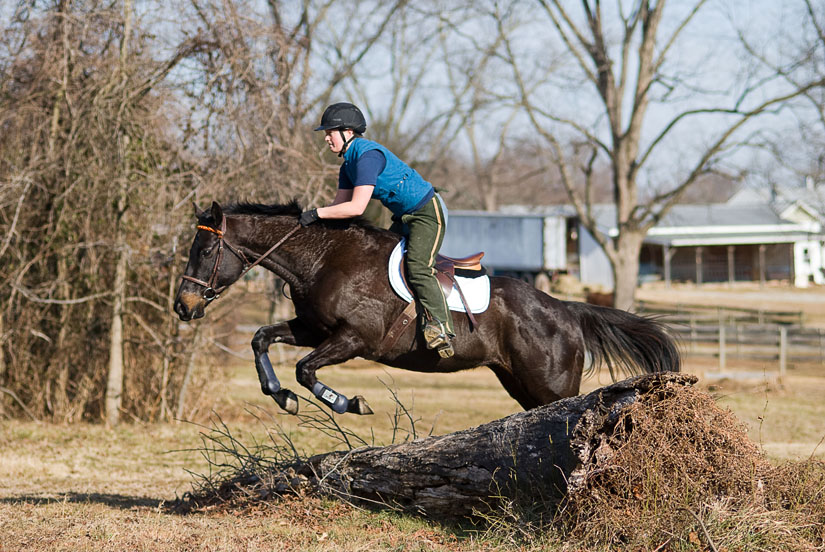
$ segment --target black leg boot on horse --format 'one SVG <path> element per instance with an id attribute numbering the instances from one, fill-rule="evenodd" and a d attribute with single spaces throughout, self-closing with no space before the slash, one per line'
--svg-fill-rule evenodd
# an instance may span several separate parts
<path id="1" fill-rule="evenodd" d="M 297 318 L 292 320 L 260 328 L 253 339 L 252 344 L 257 372 L 263 393 L 272 397 L 280 407 L 290 414 L 297 414 L 299 408 L 297 398 L 293 392 L 281 387 L 267 354 L 268 348 L 272 343 L 282 343 L 296 346 L 317 348 L 316 350 L 299 361 L 296 372 L 298 381 L 310 390 L 320 400 L 338 414 L 347 412 L 365 415 L 374 413 L 362 396 L 356 396 L 351 400 L 315 379 L 315 372 L 319 367 L 342 361 L 330 360 L 338 357 L 323 358 L 324 352 L 349 351 L 349 347 L 338 348 L 334 345 L 337 340 L 327 340 L 326 347 L 322 348 L 322 343 L 306 329 L 302 322 Z"/>
<path id="2" fill-rule="evenodd" d="M 341 328 L 298 362 L 296 366 L 296 378 L 299 383 L 313 392 L 314 396 L 338 414 L 349 413 L 364 415 L 374 414 L 372 410 L 363 397 L 359 395 L 350 399 L 317 380 L 316 372 L 320 367 L 341 363 L 363 353 L 363 344 L 354 332 L 346 328 Z"/>
<path id="3" fill-rule="evenodd" d="M 269 346 L 274 343 L 283 343 L 288 345 L 304 347 L 316 347 L 320 342 L 315 335 L 310 332 L 298 318 L 259 328 L 256 332 L 251 344 L 254 355 L 256 368 L 262 392 L 266 395 L 272 396 L 278 405 L 287 412 L 294 415 L 298 412 L 298 399 L 292 391 L 282 388 L 273 368 L 268 355 Z"/>

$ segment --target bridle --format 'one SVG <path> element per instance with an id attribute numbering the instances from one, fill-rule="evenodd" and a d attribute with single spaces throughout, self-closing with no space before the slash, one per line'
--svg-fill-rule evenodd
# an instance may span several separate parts
<path id="1" fill-rule="evenodd" d="M 300 223 L 295 226 L 267 251 L 251 263 L 239 248 L 233 245 L 224 237 L 226 228 L 226 218 L 224 217 L 219 230 L 205 225 L 198 225 L 196 229 L 207 231 L 216 234 L 219 240 L 216 260 L 208 282 L 183 274 L 181 278 L 204 287 L 202 297 L 208 302 L 215 301 L 228 286 L 215 287 L 217 282 L 219 269 L 222 259 L 225 247 L 238 257 L 244 265 L 243 270 L 236 280 L 241 278 L 249 271 L 260 263 L 297 231 L 301 228 Z"/>

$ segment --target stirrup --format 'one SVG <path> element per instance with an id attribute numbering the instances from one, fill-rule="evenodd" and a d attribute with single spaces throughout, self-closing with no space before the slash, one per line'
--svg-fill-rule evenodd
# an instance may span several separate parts
<path id="1" fill-rule="evenodd" d="M 449 341 L 444 344 L 437 347 L 436 349 L 439 355 L 443 358 L 449 358 L 454 356 L 455 352 L 452 345 Z"/>
<path id="2" fill-rule="evenodd" d="M 454 350 L 451 343 L 451 337 L 446 331 L 440 322 L 431 322 L 426 325 L 423 330 L 423 334 L 426 342 L 427 348 L 432 349 L 436 349 L 439 354 L 442 358 L 448 358 L 454 356 Z"/>

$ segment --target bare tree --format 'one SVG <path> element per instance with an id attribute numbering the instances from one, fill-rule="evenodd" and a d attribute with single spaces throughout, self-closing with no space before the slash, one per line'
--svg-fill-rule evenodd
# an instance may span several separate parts
<path id="1" fill-rule="evenodd" d="M 131 0 L 110 2 L 59 0 L 37 3 L 19 0 L 0 35 L 0 236 L 0 415 L 27 413 L 36 418 L 105 420 L 116 424 L 121 418 L 162 419 L 193 411 L 186 389 L 203 388 L 209 357 L 194 359 L 197 344 L 207 347 L 216 342 L 215 332 L 234 327 L 232 308 L 217 307 L 209 328 L 196 332 L 197 340 L 172 317 L 171 305 L 181 268 L 181 250 L 193 233 L 191 200 L 200 198 L 272 200 L 299 197 L 308 202 L 328 192 L 333 165 L 320 155 L 320 141 L 310 130 L 325 102 L 387 29 L 403 2 L 368 5 L 374 26 L 349 42 L 353 46 L 328 73 L 318 60 L 336 56 L 326 38 L 356 0 L 306 1 L 298 9 L 285 3 L 182 1 L 171 7 L 159 1 L 152 9 L 136 9 Z"/>
<path id="2" fill-rule="evenodd" d="M 190 168 L 171 139 L 171 125 L 158 108 L 171 99 L 159 85 L 179 61 L 206 46 L 197 40 L 183 43 L 165 59 L 152 60 L 151 32 L 134 19 L 130 3 L 114 4 L 61 0 L 36 6 L 20 1 L 0 41 L 0 119 L 4 128 L 0 136 L 0 227 L 7 238 L 0 250 L 0 290 L 3 324 L 1 344 L 5 368 L 0 375 L 0 384 L 13 399 L 9 411 L 24 410 L 34 416 L 68 421 L 87 419 L 118 421 L 122 412 L 146 419 L 159 418 L 162 396 L 177 392 L 183 365 L 191 352 L 168 313 L 170 271 L 166 259 L 179 237 L 169 222 L 187 192 Z"/>
<path id="3" fill-rule="evenodd" d="M 306 204 L 315 203 L 331 195 L 330 183 L 337 174 L 337 166 L 325 155 L 322 141 L 311 130 L 326 105 L 387 30 L 406 0 L 389 3 L 360 3 L 353 0 L 307 0 L 298 7 L 285 2 L 270 0 L 263 4 L 246 0 L 228 2 L 191 0 L 188 9 L 192 15 L 184 32 L 193 35 L 198 33 L 217 46 L 210 54 L 197 57 L 188 69 L 198 75 L 186 87 L 190 101 L 199 108 L 187 123 L 187 140 L 200 144 L 199 154 L 208 156 L 213 169 L 202 195 L 231 190 L 236 199 L 281 200 L 296 197 Z M 362 11 L 365 15 L 356 33 L 350 24 L 340 24 Z"/>
<path id="4" fill-rule="evenodd" d="M 462 4 L 446 6 L 442 3 L 426 0 L 421 2 L 399 4 L 396 14 L 374 51 L 368 53 L 336 93 L 340 97 L 352 100 L 364 110 L 368 122 L 367 137 L 380 142 L 406 161 L 449 197 L 455 194 L 457 187 L 447 167 L 455 168 L 463 163 L 457 162 L 454 142 L 466 121 L 466 104 L 471 76 L 442 54 L 451 38 L 456 36 L 455 20 L 464 20 L 472 11 Z M 352 35 L 347 30 L 334 38 L 335 49 L 345 52 L 351 50 Z M 371 206 L 374 219 L 385 224 L 388 220 L 388 212 L 378 206 Z M 451 90 L 445 94 L 445 86 Z"/>
<path id="5" fill-rule="evenodd" d="M 638 274 L 638 256 L 646 233 L 678 202 L 690 187 L 732 153 L 747 144 L 748 123 L 765 115 L 776 112 L 791 102 L 824 86 L 823 75 L 793 81 L 779 79 L 780 74 L 749 65 L 731 78 L 728 86 L 703 80 L 694 63 L 685 62 L 686 53 L 676 54 L 700 12 L 707 9 L 707 0 L 698 0 L 689 5 L 681 4 L 666 11 L 666 0 L 619 1 L 609 10 L 599 0 L 582 0 L 577 10 L 571 4 L 554 0 L 536 0 L 526 4 L 531 29 L 516 29 L 513 13 L 501 11 L 496 4 L 488 10 L 497 23 L 503 46 L 499 52 L 509 67 L 515 87 L 511 97 L 523 107 L 528 122 L 548 145 L 569 198 L 580 219 L 599 242 L 611 262 L 615 286 L 615 306 L 628 309 L 633 302 Z M 592 196 L 594 169 L 602 159 L 610 168 L 610 181 L 613 194 L 615 235 L 608 236 L 601 229 Z M 543 44 L 550 54 L 564 60 L 561 69 L 521 50 L 519 36 L 529 32 L 550 34 L 554 39 Z M 702 140 L 678 144 L 698 132 L 693 123 L 702 124 Z M 723 48 L 719 46 L 698 63 L 712 64 Z M 559 91 L 569 94 L 592 94 L 588 103 L 568 95 L 562 101 Z M 568 103 L 580 106 L 576 114 L 560 108 Z M 662 169 L 662 158 L 670 156 L 671 165 Z M 584 156 L 574 154 L 583 148 L 589 153 Z"/>
<path id="6" fill-rule="evenodd" d="M 767 178 L 766 187 L 773 187 L 790 178 L 800 185 L 805 181 L 820 188 L 825 182 L 825 101 L 825 90 L 821 87 L 807 90 L 801 97 L 802 101 L 793 107 L 787 124 L 764 135 L 759 145 L 771 155 L 759 164 L 763 174 L 756 174 L 756 178 Z M 800 0 L 786 6 L 788 22 L 781 28 L 781 51 L 771 50 L 744 29 L 739 29 L 739 38 L 747 54 L 784 80 L 792 87 L 802 87 L 805 82 L 825 75 L 825 6 L 808 0 Z M 816 207 L 825 213 L 825 193 L 820 193 L 818 199 L 812 196 L 805 199 L 817 201 Z"/>

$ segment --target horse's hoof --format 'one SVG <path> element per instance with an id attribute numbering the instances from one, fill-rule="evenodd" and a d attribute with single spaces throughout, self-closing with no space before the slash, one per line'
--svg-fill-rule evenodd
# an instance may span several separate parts
<path id="1" fill-rule="evenodd" d="M 296 415 L 299 409 L 299 404 L 296 396 L 291 390 L 284 389 L 273 395 L 273 398 L 280 407 L 289 414 Z"/>
<path id="2" fill-rule="evenodd" d="M 350 400 L 348 405 L 347 412 L 355 414 L 364 415 L 369 415 L 373 414 L 373 411 L 362 396 L 359 395 L 354 397 Z"/>

